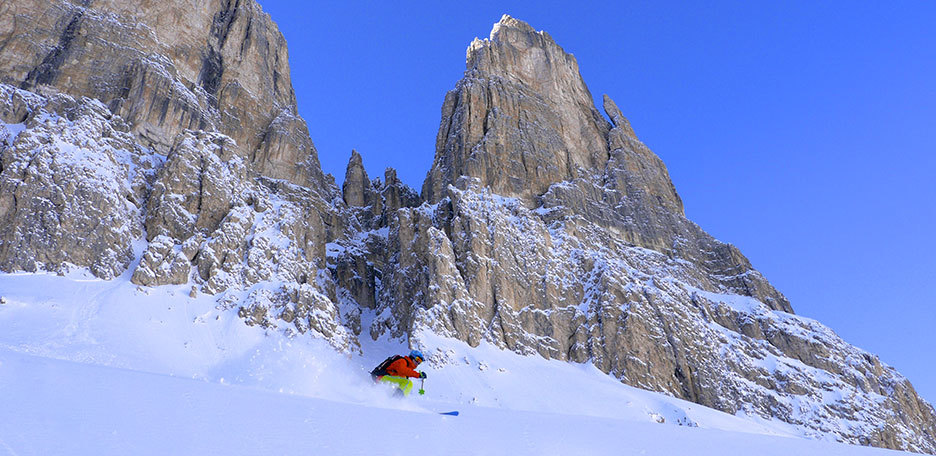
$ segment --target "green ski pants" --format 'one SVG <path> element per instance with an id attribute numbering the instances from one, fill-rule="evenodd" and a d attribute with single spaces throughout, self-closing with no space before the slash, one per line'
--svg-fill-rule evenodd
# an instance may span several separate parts
<path id="1" fill-rule="evenodd" d="M 386 382 L 394 385 L 402 391 L 404 396 L 408 396 L 413 387 L 413 382 L 409 378 L 392 376 L 388 375 L 385 375 L 380 378 L 380 382 Z"/>

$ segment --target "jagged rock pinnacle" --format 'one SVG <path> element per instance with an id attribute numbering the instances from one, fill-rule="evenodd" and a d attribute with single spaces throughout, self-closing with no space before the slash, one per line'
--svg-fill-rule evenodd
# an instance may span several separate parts
<path id="1" fill-rule="evenodd" d="M 363 207 L 378 204 L 377 198 L 377 194 L 369 177 L 363 165 L 362 157 L 356 150 L 352 150 L 351 156 L 346 171 L 345 181 L 342 186 L 343 197 L 346 204 L 350 206 Z M 377 207 L 377 215 L 381 208 Z"/>
<path id="2" fill-rule="evenodd" d="M 536 32 L 527 23 L 505 16 L 494 26 L 489 39 L 474 41 L 468 48 L 465 76 L 447 96 L 443 105 L 443 120 L 437 137 L 436 158 L 423 187 L 423 198 L 433 202 L 442 198 L 446 186 L 465 176 L 479 179 L 481 184 L 503 195 L 519 197 L 530 204 L 552 184 L 577 177 L 585 173 L 602 170 L 607 160 L 607 134 L 612 125 L 595 109 L 591 95 L 581 77 L 574 57 L 564 51 L 544 32 Z"/>

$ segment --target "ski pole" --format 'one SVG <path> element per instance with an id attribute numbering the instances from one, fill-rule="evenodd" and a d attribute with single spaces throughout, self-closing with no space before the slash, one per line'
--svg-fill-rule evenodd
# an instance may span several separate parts
<path id="1" fill-rule="evenodd" d="M 418 393 L 421 395 L 425 395 L 424 384 L 425 379 L 423 378 L 421 381 L 420 390 L 419 388 Z"/>

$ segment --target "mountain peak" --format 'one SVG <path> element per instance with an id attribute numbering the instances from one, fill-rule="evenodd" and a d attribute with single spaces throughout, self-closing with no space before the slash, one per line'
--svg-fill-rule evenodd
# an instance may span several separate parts
<path id="1" fill-rule="evenodd" d="M 469 46 L 468 51 L 469 61 L 473 50 L 479 49 L 492 42 L 508 42 L 513 40 L 518 41 L 528 36 L 533 36 L 539 34 L 549 36 L 543 31 L 537 31 L 526 22 L 512 17 L 508 14 L 504 14 L 499 21 L 493 24 L 489 37 L 485 39 L 475 38 Z"/>
<path id="2" fill-rule="evenodd" d="M 507 14 L 504 14 L 499 21 L 495 23 L 490 34 L 490 40 L 497 40 L 500 30 L 509 29 L 515 29 L 527 33 L 538 33 L 545 34 L 545 32 L 538 32 L 531 26 L 527 22 L 514 18 Z"/>
<path id="3" fill-rule="evenodd" d="M 558 80 L 565 79 L 578 80 L 580 85 L 584 86 L 578 73 L 578 65 L 573 55 L 565 52 L 546 31 L 537 31 L 527 23 L 505 14 L 492 28 L 489 38 L 482 40 L 477 38 L 469 45 L 466 55 L 466 71 L 476 70 L 484 74 L 517 79 L 522 83 L 538 85 L 544 80 Z"/>
<path id="4" fill-rule="evenodd" d="M 476 39 L 468 46 L 465 76 L 447 96 L 443 108 L 443 123 L 438 136 L 435 162 L 424 185 L 424 198 L 434 202 L 441 199 L 447 185 L 455 183 L 460 176 L 479 178 L 480 184 L 504 196 L 518 197 L 530 204 L 552 184 L 604 169 L 607 159 L 607 134 L 612 126 L 597 110 L 574 57 L 557 45 L 547 33 L 535 31 L 529 24 L 506 15 L 494 25 L 489 39 Z"/>

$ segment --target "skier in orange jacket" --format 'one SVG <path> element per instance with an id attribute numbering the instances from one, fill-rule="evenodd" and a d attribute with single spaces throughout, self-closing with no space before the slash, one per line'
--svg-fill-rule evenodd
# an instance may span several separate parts
<path id="1" fill-rule="evenodd" d="M 395 385 L 399 390 L 403 396 L 407 396 L 413 388 L 413 383 L 409 378 L 427 378 L 426 373 L 415 370 L 418 365 L 424 360 L 423 354 L 417 350 L 412 350 L 408 356 L 395 356 L 388 358 L 376 368 L 371 373 L 376 382 L 385 382 Z"/>

